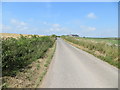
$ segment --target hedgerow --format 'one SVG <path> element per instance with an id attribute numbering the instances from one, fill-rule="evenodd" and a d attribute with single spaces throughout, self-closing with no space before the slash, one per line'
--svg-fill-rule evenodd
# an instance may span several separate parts
<path id="1" fill-rule="evenodd" d="M 34 61 L 40 58 L 43 58 L 45 54 L 46 51 L 51 47 L 52 47 L 55 41 L 55 38 L 51 36 L 46 36 L 40 37 L 36 35 L 32 35 L 28 37 L 29 36 L 24 36 L 20 35 L 22 36 L 18 38 L 3 38 L 2 41 L 2 69 L 3 73 L 2 71 L 3 76 L 10 75 L 14 76 L 18 72 L 23 68 L 25 67 Z"/>

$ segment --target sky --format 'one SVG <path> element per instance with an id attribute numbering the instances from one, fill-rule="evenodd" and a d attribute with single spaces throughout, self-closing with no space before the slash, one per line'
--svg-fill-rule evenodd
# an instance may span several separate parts
<path id="1" fill-rule="evenodd" d="M 2 25 L 2 33 L 11 33 L 26 34 L 30 34 L 49 35 L 54 34 L 58 35 L 77 34 L 82 37 L 84 36 L 87 37 L 117 37 L 118 35 L 118 3 L 116 2 L 2 2 L 2 24 L 0 24 L 1 27 Z"/>

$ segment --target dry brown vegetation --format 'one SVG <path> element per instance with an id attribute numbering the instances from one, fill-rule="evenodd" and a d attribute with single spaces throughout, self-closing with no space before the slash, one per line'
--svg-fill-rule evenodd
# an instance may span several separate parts
<path id="1" fill-rule="evenodd" d="M 28 36 L 32 34 L 21 34 L 9 33 L 0 33 L 0 35 L 2 38 L 6 38 L 10 37 L 17 38 L 21 36 L 19 35 Z M 37 35 L 40 36 L 44 36 L 42 35 Z"/>

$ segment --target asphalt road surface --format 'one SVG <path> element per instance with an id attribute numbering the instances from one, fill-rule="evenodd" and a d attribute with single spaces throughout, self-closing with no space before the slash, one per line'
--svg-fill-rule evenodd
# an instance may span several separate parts
<path id="1" fill-rule="evenodd" d="M 56 50 L 55 54 L 51 63 L 48 71 L 45 77 L 41 86 L 39 87 L 44 88 L 118 88 L 118 69 L 101 60 L 86 52 L 74 47 L 74 46 L 71 45 L 62 40 L 63 39 L 58 38 L 57 43 Z"/>

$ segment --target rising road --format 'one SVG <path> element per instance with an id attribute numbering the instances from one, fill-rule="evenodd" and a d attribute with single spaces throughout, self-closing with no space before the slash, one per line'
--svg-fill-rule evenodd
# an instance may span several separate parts
<path id="1" fill-rule="evenodd" d="M 45 77 L 41 86 L 39 87 L 44 88 L 118 88 L 118 69 L 99 59 L 90 54 L 75 47 L 67 43 L 63 40 L 59 38 L 58 37 L 57 44 L 55 54 L 49 68 L 47 73 Z"/>

